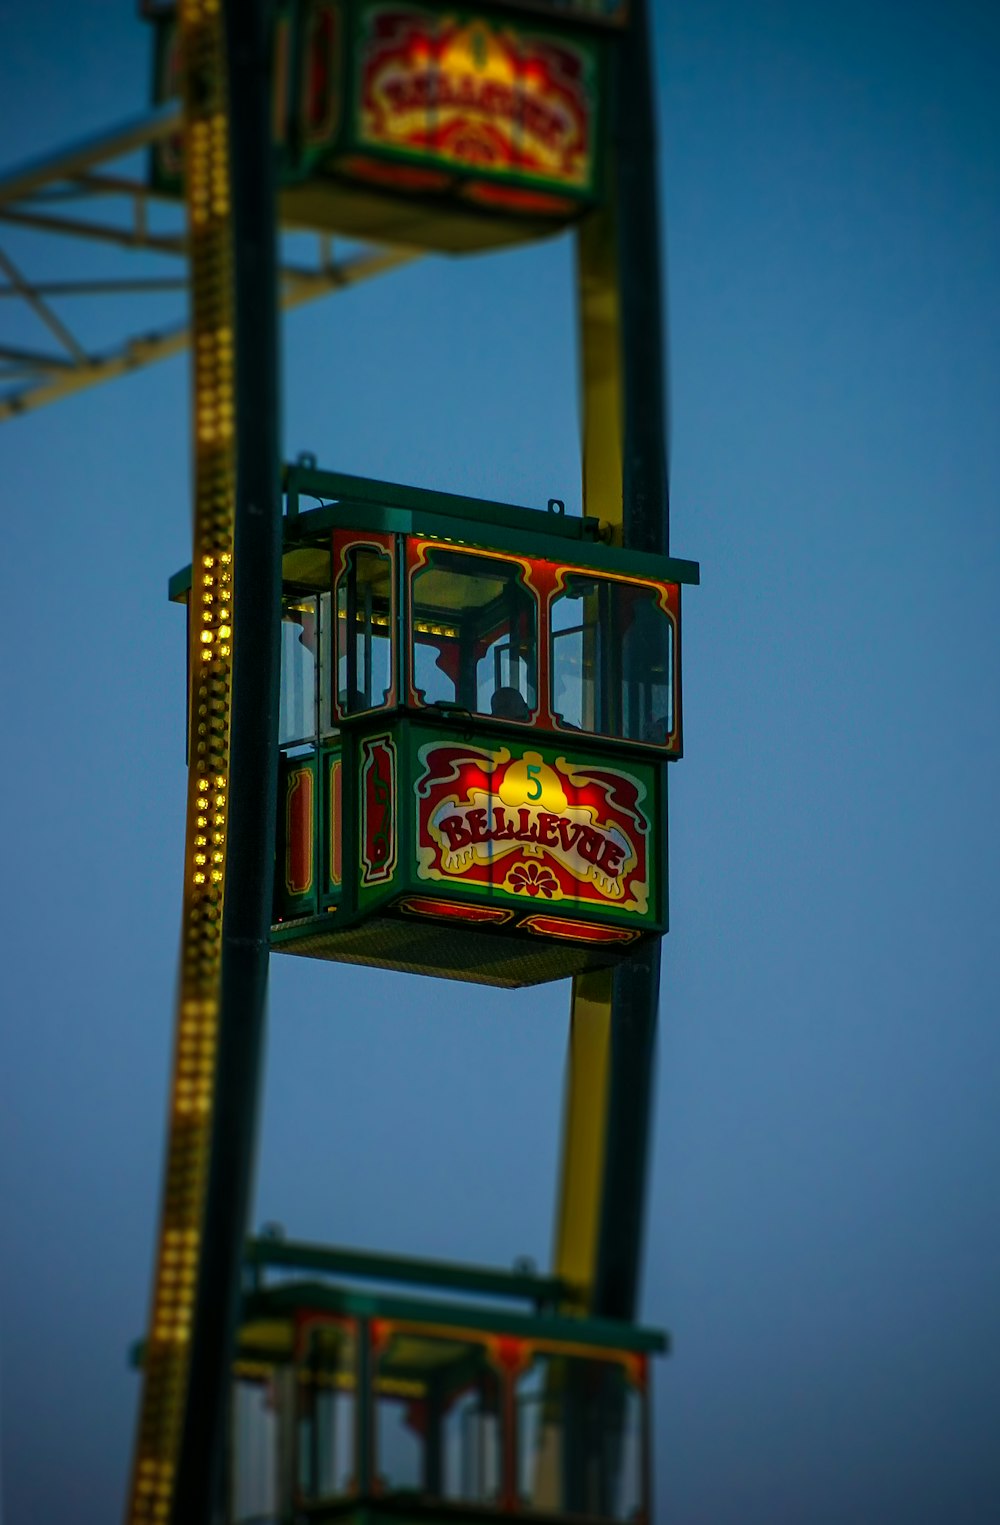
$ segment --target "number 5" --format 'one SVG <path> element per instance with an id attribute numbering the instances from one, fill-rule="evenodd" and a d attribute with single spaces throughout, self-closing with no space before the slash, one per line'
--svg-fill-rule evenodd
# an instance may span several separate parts
<path id="1" fill-rule="evenodd" d="M 527 796 L 529 800 L 536 801 L 541 798 L 543 791 L 540 775 L 541 768 L 540 764 L 529 764 L 526 769 L 529 781 L 529 787 Z M 530 787 L 534 785 L 534 793 Z"/>

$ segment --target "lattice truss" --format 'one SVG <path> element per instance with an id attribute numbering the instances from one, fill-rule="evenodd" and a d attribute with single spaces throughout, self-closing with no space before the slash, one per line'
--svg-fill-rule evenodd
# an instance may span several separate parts
<path id="1" fill-rule="evenodd" d="M 146 184 L 149 145 L 181 128 L 180 108 L 170 105 L 0 177 L 0 421 L 175 354 L 187 347 L 187 256 L 183 205 L 158 195 Z M 281 306 L 291 308 L 391 269 L 415 257 L 415 251 L 338 241 L 297 228 L 281 229 Z"/>

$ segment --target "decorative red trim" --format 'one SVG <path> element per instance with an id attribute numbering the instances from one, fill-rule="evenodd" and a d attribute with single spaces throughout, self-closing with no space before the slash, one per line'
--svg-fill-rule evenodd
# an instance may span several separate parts
<path id="1" fill-rule="evenodd" d="M 635 930 L 614 928 L 562 918 L 535 915 L 524 918 L 518 922 L 518 928 L 542 936 L 582 942 L 627 944 L 636 940 L 641 934 Z"/>
<path id="2" fill-rule="evenodd" d="M 346 155 L 337 161 L 336 168 L 342 173 L 395 189 L 414 191 L 445 191 L 452 185 L 453 176 L 447 172 L 381 161 L 362 154 Z"/>
<path id="3" fill-rule="evenodd" d="M 545 216 L 565 216 L 578 210 L 578 203 L 566 198 L 556 196 L 543 192 L 518 188 L 484 181 L 474 181 L 461 187 L 460 193 L 467 200 L 512 211 Z"/>
<path id="4" fill-rule="evenodd" d="M 364 739 L 361 746 L 362 761 L 360 769 L 362 885 L 379 885 L 392 879 L 397 862 L 398 838 L 395 819 L 398 799 L 396 745 L 388 733 Z"/>
<path id="5" fill-rule="evenodd" d="M 467 904 L 461 904 L 431 897 L 410 896 L 400 899 L 396 904 L 406 913 L 444 919 L 456 919 L 479 923 L 503 924 L 513 919 L 514 911 Z"/>
<path id="6" fill-rule="evenodd" d="M 327 142 L 333 135 L 339 121 L 340 111 L 340 82 L 338 76 L 338 55 L 340 48 L 340 16 L 334 4 L 324 3 L 314 9 L 306 48 L 304 49 L 300 98 L 304 106 L 304 119 L 301 126 L 306 143 L 310 146 Z M 316 72 L 325 70 L 325 77 L 319 80 L 324 92 L 319 102 L 315 99 Z M 313 120 L 316 104 L 322 105 L 322 113 Z"/>
<path id="7" fill-rule="evenodd" d="M 313 775 L 311 767 L 305 766 L 288 772 L 286 780 L 286 819 L 285 887 L 288 895 L 297 896 L 309 893 L 313 884 Z"/>

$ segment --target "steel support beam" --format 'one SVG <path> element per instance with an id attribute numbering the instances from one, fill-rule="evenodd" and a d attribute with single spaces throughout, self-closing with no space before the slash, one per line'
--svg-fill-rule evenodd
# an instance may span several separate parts
<path id="1" fill-rule="evenodd" d="M 664 365 L 658 194 L 647 0 L 632 0 L 629 25 L 616 40 L 611 82 L 612 145 L 608 170 L 608 207 L 590 217 L 578 236 L 578 295 L 580 319 L 583 417 L 583 488 L 586 511 L 609 522 L 615 539 L 626 547 L 667 553 L 669 537 L 666 370 Z M 652 1113 L 652 1083 L 659 998 L 660 952 L 659 944 L 608 974 L 574 980 L 567 1071 L 562 1158 L 554 1258 L 554 1273 L 575 1286 L 575 1306 L 594 1315 L 633 1319 L 638 1298 Z"/>
<path id="2" fill-rule="evenodd" d="M 0 359 L 11 359 L 40 375 L 34 383 L 25 384 L 19 391 L 0 400 L 0 423 L 77 392 L 185 351 L 191 341 L 187 326 L 128 339 L 118 349 L 91 358 L 81 365 L 63 357 L 47 356 L 0 345 Z M 338 263 L 311 271 L 282 272 L 281 308 L 287 311 L 399 267 L 418 257 L 420 251 L 388 247 L 369 250 Z"/>
<path id="3" fill-rule="evenodd" d="M 91 165 L 113 159 L 143 147 L 181 129 L 182 115 L 179 103 L 171 103 L 141 117 L 127 122 L 57 153 L 43 156 L 0 176 L 0 207 L 24 199 L 46 184 L 75 177 L 88 170 Z"/>
<path id="4" fill-rule="evenodd" d="M 176 1525 L 209 1525 L 224 1490 L 222 1470 L 240 1302 L 242 1260 L 252 1192 L 258 1105 L 264 1045 L 276 808 L 282 530 L 281 526 L 275 188 L 270 113 L 273 0 L 225 0 L 223 8 L 230 143 L 229 151 L 234 291 L 236 462 L 230 807 L 222 933 L 218 1050 L 209 1162 L 185 1411 L 172 1516 Z"/>

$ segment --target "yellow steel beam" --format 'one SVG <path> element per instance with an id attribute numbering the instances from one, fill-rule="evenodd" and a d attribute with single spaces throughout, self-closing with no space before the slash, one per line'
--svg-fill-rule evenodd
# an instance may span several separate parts
<path id="1" fill-rule="evenodd" d="M 152 235 L 142 228 L 130 228 L 78 218 L 73 218 L 0 205 L 0 222 L 48 234 L 84 238 L 125 248 L 160 254 L 183 255 L 185 250 L 183 237 L 173 235 Z M 136 195 L 141 190 L 137 184 Z"/>
<path id="2" fill-rule="evenodd" d="M 25 385 L 16 393 L 0 400 L 0 423 L 94 385 L 102 383 L 182 352 L 190 343 L 189 329 L 185 326 L 127 340 L 120 349 L 78 364 L 62 357 L 28 356 L 32 367 L 46 373 L 43 379 Z M 288 310 L 396 268 L 418 257 L 422 251 L 400 248 L 374 248 L 316 271 L 300 270 L 283 272 L 282 307 Z M 0 347 L 0 355 L 15 355 L 8 347 Z"/>
<path id="3" fill-rule="evenodd" d="M 146 225 L 146 203 L 159 195 L 143 181 L 128 175 L 102 172 L 96 169 L 178 131 L 184 121 L 181 107 L 173 102 L 145 116 L 0 175 L 0 222 L 61 238 L 82 238 L 141 253 L 187 256 L 187 233 L 152 233 Z M 28 375 L 17 390 L 0 399 L 0 423 L 178 353 L 189 345 L 189 334 L 184 326 L 151 333 L 148 327 L 139 334 L 97 354 L 86 354 L 57 332 L 59 342 L 73 357 L 29 355 L 3 347 L 2 358 L 14 358 Z M 418 258 L 421 251 L 401 246 L 373 246 L 342 261 L 323 260 L 316 269 L 286 268 L 282 271 L 281 306 L 290 309 Z M 80 200 L 128 196 L 134 208 L 126 220 L 102 220 L 54 211 L 46 196 L 55 187 L 61 193 L 76 186 Z M 0 293 L 36 305 L 46 294 L 63 295 L 58 283 L 37 283 L 7 268 L 11 284 Z M 106 281 L 107 293 L 143 289 L 141 281 Z M 55 314 L 45 307 L 43 322 L 65 329 Z M 93 295 L 102 283 L 91 283 Z"/>
<path id="4" fill-rule="evenodd" d="M 554 1273 L 575 1287 L 574 1305 L 581 1313 L 588 1310 L 596 1275 L 606 1147 L 611 1068 L 612 980 L 610 971 L 580 976 L 573 981 L 570 1030 L 566 1072 L 562 1148 L 553 1263 Z M 622 504 L 623 394 L 621 368 L 620 322 L 613 199 L 586 218 L 577 239 L 577 284 L 580 333 L 583 497 L 585 511 L 609 523 L 614 541 L 621 544 L 623 511 Z"/>
<path id="5" fill-rule="evenodd" d="M 86 362 L 87 356 L 75 337 L 47 304 L 35 285 L 28 281 L 19 268 L 4 251 L 0 249 L 0 268 L 7 277 L 13 290 L 23 299 L 62 347 L 76 363 Z"/>
<path id="6" fill-rule="evenodd" d="M 23 199 L 47 184 L 76 177 L 89 169 L 91 165 L 120 157 L 176 131 L 181 122 L 181 109 L 176 103 L 172 102 L 140 118 L 116 127 L 74 146 L 40 158 L 0 176 L 0 207 Z"/>
<path id="7" fill-rule="evenodd" d="M 601 971 L 574 978 L 567 1066 L 560 1191 L 557 1215 L 554 1273 L 573 1288 L 572 1305 L 579 1312 L 587 1311 L 595 1275 L 605 1152 L 611 1028 L 612 972 Z"/>
<path id="8" fill-rule="evenodd" d="M 605 206 L 587 216 L 577 236 L 577 285 L 580 341 L 583 504 L 584 511 L 610 524 L 614 543 L 621 544 L 623 515 L 622 484 L 624 401 L 621 356 L 620 307 L 615 244 L 615 221 L 613 201 L 610 196 Z"/>

